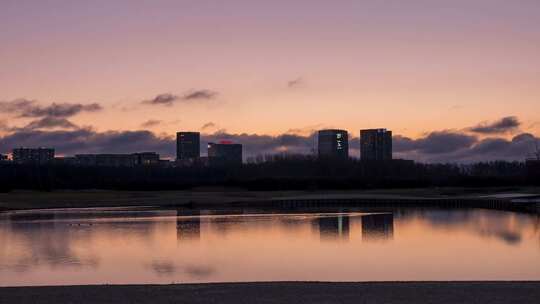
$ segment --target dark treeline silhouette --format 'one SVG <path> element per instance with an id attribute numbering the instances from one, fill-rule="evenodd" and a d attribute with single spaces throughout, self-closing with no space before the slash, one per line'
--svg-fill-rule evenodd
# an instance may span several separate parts
<path id="1" fill-rule="evenodd" d="M 511 186 L 539 184 L 538 171 L 531 172 L 523 162 L 511 162 L 497 161 L 463 165 L 457 164 L 425 164 L 399 160 L 379 162 L 363 162 L 355 159 L 343 160 L 319 159 L 309 156 L 274 155 L 257 157 L 249 160 L 242 166 L 228 167 L 189 166 L 185 167 L 159 166 L 115 167 L 93 167 L 62 165 L 58 164 L 38 165 L 5 163 L 0 165 L 0 188 L 4 191 L 15 189 L 30 189 L 46 191 L 57 189 L 106 189 L 129 190 L 163 190 L 186 189 L 204 186 L 238 187 L 250 190 L 294 190 L 392 188 L 444 186 L 476 187 L 487 186 Z"/>

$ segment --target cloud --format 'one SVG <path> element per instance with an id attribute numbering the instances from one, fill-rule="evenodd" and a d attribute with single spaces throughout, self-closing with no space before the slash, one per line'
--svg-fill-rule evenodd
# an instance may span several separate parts
<path id="1" fill-rule="evenodd" d="M 7 123 L 5 120 L 0 120 L 0 131 L 12 131 L 12 129 Z"/>
<path id="2" fill-rule="evenodd" d="M 521 124 L 518 119 L 514 116 L 509 116 L 501 119 L 492 123 L 483 123 L 478 125 L 474 127 L 469 128 L 468 130 L 475 133 L 486 134 L 499 134 L 508 132 L 516 130 Z"/>
<path id="3" fill-rule="evenodd" d="M 214 128 L 217 126 L 216 124 L 212 122 L 207 122 L 209 123 L 205 123 L 201 128 L 201 130 L 213 129 Z"/>
<path id="4" fill-rule="evenodd" d="M 395 152 L 416 151 L 425 154 L 437 154 L 453 152 L 462 149 L 470 148 L 478 139 L 474 136 L 451 131 L 437 131 L 429 133 L 427 136 L 415 140 L 397 135 L 393 137 L 393 149 Z"/>
<path id="5" fill-rule="evenodd" d="M 0 112 L 5 113 L 19 113 L 19 112 L 32 107 L 35 103 L 35 101 L 24 99 L 15 99 L 17 100 L 10 101 L 6 101 L 0 102 Z"/>
<path id="6" fill-rule="evenodd" d="M 165 94 L 160 94 L 155 97 L 149 100 L 145 100 L 141 103 L 156 105 L 165 105 L 169 106 L 173 104 L 175 102 L 179 100 L 179 96 L 169 93 L 163 93 Z"/>
<path id="7" fill-rule="evenodd" d="M 151 119 L 147 121 L 146 121 L 141 124 L 141 127 L 148 128 L 156 126 L 162 123 L 162 121 L 161 120 L 157 120 Z"/>
<path id="8" fill-rule="evenodd" d="M 244 133 L 240 134 L 231 134 L 221 130 L 212 134 L 202 135 L 201 139 L 204 143 L 209 142 L 218 142 L 222 140 L 226 140 L 238 143 L 243 144 L 244 155 L 248 157 L 263 154 L 273 154 L 283 152 L 295 154 L 306 154 L 311 153 L 313 146 L 314 138 L 315 134 L 304 136 L 292 134 L 283 134 L 275 136 L 266 135 L 248 134 Z M 206 146 L 202 146 L 203 153 L 205 152 Z"/>
<path id="9" fill-rule="evenodd" d="M 7 102 L 0 102 L 0 112 L 7 114 L 14 114 L 18 117 L 27 118 L 54 117 L 61 118 L 71 117 L 82 112 L 94 112 L 102 110 L 101 104 L 93 103 L 89 104 L 71 103 L 53 103 L 47 106 L 38 105 L 36 101 L 24 99 L 19 99 Z"/>
<path id="10" fill-rule="evenodd" d="M 52 131 L 36 130 L 25 130 L 6 135 L 0 138 L 0 145 L 2 153 L 9 152 L 12 148 L 20 146 L 34 147 L 39 146 L 55 148 L 58 154 L 70 155 L 86 153 L 129 153 L 147 151 L 152 151 L 157 152 L 164 156 L 173 156 L 175 152 L 175 140 L 171 137 L 167 137 L 159 136 L 149 131 L 115 131 L 97 132 L 89 128 L 82 128 L 74 130 L 56 130 Z"/>
<path id="11" fill-rule="evenodd" d="M 481 161 L 492 161 L 496 160 L 517 161 L 522 161 L 532 154 L 534 147 L 534 143 L 540 139 L 529 133 L 519 134 L 510 139 L 498 137 L 485 138 L 481 140 L 476 137 L 465 134 L 458 133 L 438 132 L 433 132 L 422 138 L 414 139 L 399 136 L 395 136 L 393 140 L 394 156 L 396 158 L 412 159 L 423 162 L 450 162 L 467 163 Z"/>
<path id="12" fill-rule="evenodd" d="M 178 102 L 189 102 L 199 100 L 210 100 L 215 98 L 218 94 L 217 92 L 205 89 L 200 90 L 193 90 L 188 92 L 181 96 L 169 93 L 160 94 L 153 98 L 153 99 L 141 101 L 145 104 L 170 106 Z"/>
<path id="13" fill-rule="evenodd" d="M 182 98 L 182 99 L 187 101 L 192 100 L 209 100 L 215 98 L 218 94 L 217 92 L 205 89 L 201 90 L 193 90 L 190 92 L 185 94 Z"/>
<path id="14" fill-rule="evenodd" d="M 295 88 L 303 86 L 305 82 L 304 82 L 303 78 L 300 77 L 293 80 L 287 82 L 287 87 L 290 88 Z"/>
<path id="15" fill-rule="evenodd" d="M 78 126 L 73 123 L 66 118 L 48 117 L 44 117 L 44 118 L 30 122 L 30 123 L 21 129 L 27 129 L 31 130 L 38 129 L 50 129 L 54 128 L 73 129 L 78 129 Z"/>
<path id="16" fill-rule="evenodd" d="M 289 134 L 304 135 L 309 135 L 316 132 L 321 129 L 324 129 L 324 125 L 322 124 L 315 124 L 317 125 L 313 125 L 300 128 L 292 128 L 286 131 L 288 132 L 285 133 Z"/>

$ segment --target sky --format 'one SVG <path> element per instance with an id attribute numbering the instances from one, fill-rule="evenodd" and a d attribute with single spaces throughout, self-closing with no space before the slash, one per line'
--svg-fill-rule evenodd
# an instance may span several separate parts
<path id="1" fill-rule="evenodd" d="M 174 147 L 168 147 L 176 131 L 202 131 L 205 139 L 232 139 L 245 144 L 249 155 L 284 151 L 309 153 L 313 144 L 311 133 L 324 128 L 348 129 L 352 139 L 358 138 L 360 128 L 390 128 L 395 136 L 396 155 L 424 161 L 468 161 L 482 159 L 524 159 L 531 150 L 540 129 L 540 0 L 417 0 L 403 1 L 381 0 L 296 0 L 282 1 L 232 0 L 226 1 L 188 0 L 0 0 L 0 152 L 5 153 L 15 146 L 54 145 L 60 154 L 80 153 L 83 149 L 98 152 L 125 152 L 129 149 L 155 149 L 167 156 L 174 155 Z M 500 123 L 506 127 L 489 130 Z M 486 154 L 484 145 L 493 146 Z M 351 154 L 357 153 L 353 143 Z"/>

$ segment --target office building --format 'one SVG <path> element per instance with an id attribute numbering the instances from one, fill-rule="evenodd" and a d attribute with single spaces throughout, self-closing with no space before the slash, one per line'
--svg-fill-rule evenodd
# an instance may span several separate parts
<path id="1" fill-rule="evenodd" d="M 368 160 L 383 161 L 392 159 L 392 132 L 388 130 L 384 129 L 367 129 L 360 131 L 360 142 L 361 160 Z"/>
<path id="2" fill-rule="evenodd" d="M 81 166 L 86 166 L 109 167 L 134 167 L 137 163 L 137 156 L 134 154 L 79 154 L 75 156 L 77 160 L 77 164 Z"/>
<path id="3" fill-rule="evenodd" d="M 136 159 L 136 165 L 148 166 L 149 165 L 156 165 L 160 164 L 160 155 L 154 152 L 143 152 L 139 153 L 135 153 Z"/>
<path id="4" fill-rule="evenodd" d="M 177 132 L 177 160 L 195 159 L 200 157 L 200 132 Z"/>
<path id="5" fill-rule="evenodd" d="M 54 160 L 55 150 L 48 148 L 17 148 L 12 150 L 12 156 L 13 162 L 20 164 L 43 164 L 48 163 Z"/>
<path id="6" fill-rule="evenodd" d="M 348 136 L 348 132 L 344 130 L 331 129 L 327 130 L 322 130 L 318 132 L 318 153 L 319 157 L 332 158 L 338 158 L 347 159 L 349 155 Z"/>
<path id="7" fill-rule="evenodd" d="M 114 167 L 130 167 L 139 166 L 160 165 L 161 163 L 159 154 L 152 152 L 141 152 L 143 153 L 123 154 L 83 154 L 75 155 L 75 164 L 82 166 Z"/>
<path id="8" fill-rule="evenodd" d="M 233 143 L 228 141 L 222 141 L 218 143 L 208 143 L 208 159 L 210 165 L 242 165 L 242 145 Z"/>

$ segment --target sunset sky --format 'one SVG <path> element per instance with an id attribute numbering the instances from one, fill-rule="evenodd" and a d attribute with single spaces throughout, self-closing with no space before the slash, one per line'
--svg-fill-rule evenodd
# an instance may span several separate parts
<path id="1" fill-rule="evenodd" d="M 217 138 L 221 133 L 233 138 L 240 135 L 274 139 L 285 133 L 307 138 L 314 130 L 329 127 L 346 129 L 356 138 L 361 128 L 385 127 L 418 145 L 408 153 L 424 160 L 441 160 L 417 155 L 430 152 L 418 146 L 431 135 L 451 134 L 471 139 L 463 146 L 469 150 L 491 139 L 508 142 L 522 134 L 540 135 L 540 0 L 444 0 L 378 1 L 347 0 L 331 1 L 308 0 L 270 1 L 244 0 L 215 1 L 201 0 L 95 0 L 91 1 L 59 0 L 0 0 L 0 152 L 5 153 L 16 145 L 49 145 L 51 137 L 85 131 L 94 136 L 144 130 L 157 139 L 170 141 L 175 132 L 181 130 L 199 131 Z M 47 111 L 52 103 L 83 106 L 65 114 Z M 495 126 L 505 118 L 512 120 L 508 128 L 476 132 L 473 128 Z M 59 152 L 68 154 L 79 151 L 58 144 Z M 512 158 L 525 158 L 527 142 Z M 281 143 L 259 150 L 269 152 L 288 145 Z M 106 146 L 114 152 L 122 149 Z M 151 145 L 137 148 L 156 148 Z"/>

